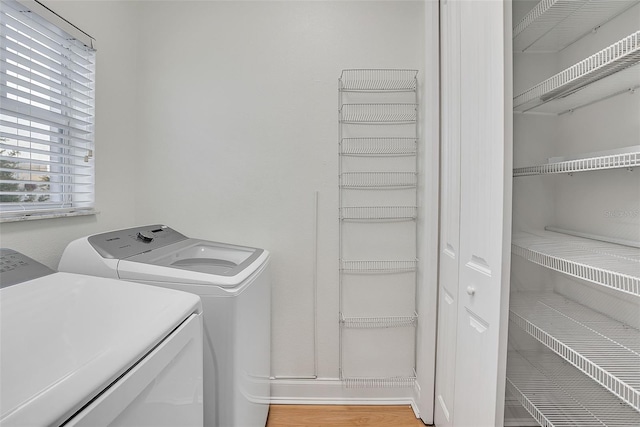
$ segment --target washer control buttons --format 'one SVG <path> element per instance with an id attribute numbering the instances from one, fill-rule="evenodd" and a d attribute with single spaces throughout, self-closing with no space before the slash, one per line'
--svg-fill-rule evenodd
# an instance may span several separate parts
<path id="1" fill-rule="evenodd" d="M 3 255 L 0 259 L 0 272 L 4 273 L 13 270 L 17 268 L 28 265 L 28 264 L 18 253 L 14 253 L 9 255 Z"/>

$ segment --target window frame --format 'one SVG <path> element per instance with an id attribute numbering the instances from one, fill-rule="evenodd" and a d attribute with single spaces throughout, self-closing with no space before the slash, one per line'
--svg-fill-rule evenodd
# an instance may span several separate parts
<path id="1" fill-rule="evenodd" d="M 2 34 L 0 34 L 2 53 L 0 112 L 1 150 L 0 185 L 0 222 L 8 222 L 95 214 L 95 179 L 94 156 L 95 116 L 95 39 L 36 0 L 2 0 Z"/>

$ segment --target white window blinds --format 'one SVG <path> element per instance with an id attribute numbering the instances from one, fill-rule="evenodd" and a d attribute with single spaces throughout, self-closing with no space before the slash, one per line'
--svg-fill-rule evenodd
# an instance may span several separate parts
<path id="1" fill-rule="evenodd" d="M 89 37 L 74 37 L 60 27 L 74 28 L 35 1 L 28 9 L 23 3 L 11 0 L 1 0 L 0 8 L 0 218 L 4 221 L 17 219 L 66 215 L 91 212 L 94 206 L 94 167 L 93 160 L 95 51 Z"/>

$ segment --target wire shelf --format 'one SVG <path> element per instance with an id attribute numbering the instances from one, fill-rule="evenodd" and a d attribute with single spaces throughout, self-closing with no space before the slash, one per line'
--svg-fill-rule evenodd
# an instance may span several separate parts
<path id="1" fill-rule="evenodd" d="M 584 158 L 559 162 L 548 163 L 542 165 L 514 168 L 513 176 L 516 177 L 547 174 L 571 173 L 576 172 L 635 167 L 640 165 L 640 152 L 633 152 L 610 155 Z"/>
<path id="2" fill-rule="evenodd" d="M 412 124 L 416 123 L 417 115 L 417 104 L 411 103 L 364 103 L 362 104 L 343 104 L 339 112 L 340 114 L 340 122 L 344 124 Z"/>
<path id="3" fill-rule="evenodd" d="M 510 351 L 508 355 L 507 370 L 507 389 L 542 426 L 555 427 L 565 426 L 586 427 L 628 427 L 640 425 L 640 414 L 621 402 L 605 390 L 594 383 L 573 367 L 554 354 Z"/>
<path id="4" fill-rule="evenodd" d="M 415 155 L 417 151 L 417 138 L 343 138 L 340 143 L 340 154 L 344 156 L 408 156 Z"/>
<path id="5" fill-rule="evenodd" d="M 515 232 L 512 239 L 512 252 L 530 261 L 556 271 L 636 296 L 640 296 L 640 250 L 636 248 L 546 231 L 536 231 L 535 233 L 529 232 Z"/>
<path id="6" fill-rule="evenodd" d="M 510 319 L 529 334 L 636 410 L 640 412 L 640 331 L 616 321 L 606 316 L 554 293 L 515 293 L 511 295 L 510 308 Z"/>
<path id="7" fill-rule="evenodd" d="M 416 376 L 410 377 L 346 377 L 342 378 L 343 383 L 346 388 L 411 388 L 415 385 Z"/>
<path id="8" fill-rule="evenodd" d="M 390 188 L 414 188 L 417 184 L 417 174 L 414 172 L 347 172 L 340 175 L 340 184 L 341 188 L 361 189 Z"/>
<path id="9" fill-rule="evenodd" d="M 520 94 L 514 98 L 514 110 L 519 112 L 534 111 L 560 113 L 607 97 L 620 91 L 636 87 L 640 84 L 639 74 L 637 68 L 629 69 L 640 62 L 640 30 L 604 49 Z M 613 76 L 601 84 L 592 88 L 592 93 L 588 93 L 588 98 L 582 97 L 576 97 L 574 102 L 568 97 L 589 85 L 599 81 L 609 76 Z M 555 106 L 552 104 L 543 108 L 536 108 L 559 98 L 565 101 Z"/>
<path id="10" fill-rule="evenodd" d="M 639 0 L 541 0 L 513 29 L 513 46 L 515 52 L 558 52 L 609 20 L 613 18 L 639 2 Z"/>
<path id="11" fill-rule="evenodd" d="M 410 316 L 396 316 L 374 317 L 346 317 L 341 314 L 340 319 L 340 323 L 344 328 L 359 329 L 369 329 L 390 328 L 413 327 L 417 326 L 417 314 Z"/>
<path id="12" fill-rule="evenodd" d="M 387 260 L 341 260 L 341 270 L 346 273 L 366 273 L 372 274 L 381 273 L 399 273 L 416 271 L 417 264 L 417 260 L 399 260 L 395 261 Z"/>
<path id="13" fill-rule="evenodd" d="M 366 221 L 400 221 L 415 220 L 417 217 L 417 206 L 373 206 L 371 207 L 344 207 L 340 208 L 340 216 L 341 220 Z"/>
<path id="14" fill-rule="evenodd" d="M 347 92 L 402 92 L 415 91 L 417 87 L 417 70 L 403 69 L 347 69 L 342 71 L 341 75 L 339 79 L 340 91 Z"/>

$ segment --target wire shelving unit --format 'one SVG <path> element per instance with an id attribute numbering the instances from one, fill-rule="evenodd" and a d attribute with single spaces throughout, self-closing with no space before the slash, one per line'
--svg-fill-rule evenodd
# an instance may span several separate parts
<path id="1" fill-rule="evenodd" d="M 349 377 L 343 378 L 343 382 L 346 388 L 409 388 L 413 387 L 416 379 L 415 373 L 413 376 L 407 377 Z"/>
<path id="2" fill-rule="evenodd" d="M 617 94 L 637 89 L 640 85 L 640 30 L 626 37 L 514 97 L 514 111 L 519 112 L 536 112 L 560 114 L 585 106 Z"/>
<path id="3" fill-rule="evenodd" d="M 380 188 L 412 188 L 417 186 L 417 174 L 414 172 L 345 172 L 340 175 L 340 184 L 342 188 L 369 188 L 373 189 Z"/>
<path id="4" fill-rule="evenodd" d="M 509 351 L 507 366 L 507 391 L 514 395 L 540 425 L 550 427 L 573 426 L 578 427 L 628 427 L 640 425 L 640 414 L 627 405 L 623 404 L 613 395 L 603 388 L 595 384 L 578 370 L 554 354 L 547 353 Z"/>
<path id="5" fill-rule="evenodd" d="M 345 246 L 359 247 L 358 234 L 350 235 L 349 246 L 345 242 L 344 227 L 355 227 L 350 222 L 359 222 L 373 234 L 381 232 L 378 223 L 386 223 L 385 232 L 394 231 L 396 222 L 415 221 L 418 215 L 416 186 L 418 182 L 417 167 L 418 135 L 417 70 L 401 69 L 347 69 L 342 71 L 338 84 L 339 213 L 340 225 L 339 273 L 340 377 L 346 387 L 386 388 L 411 388 L 415 381 L 415 329 L 417 318 L 416 312 L 406 313 L 406 307 L 399 313 L 391 307 L 390 312 L 399 316 L 354 317 L 344 313 L 343 292 L 345 275 L 377 275 L 383 286 L 406 292 L 406 287 L 397 285 L 408 280 L 415 282 L 417 259 L 394 259 L 394 253 L 385 254 L 385 247 L 375 248 L 373 256 L 381 255 L 381 259 L 373 259 L 357 250 L 346 260 L 343 251 Z M 370 281 L 377 279 L 366 277 L 353 277 L 348 280 L 348 287 L 360 282 L 367 289 Z M 368 359 L 377 354 L 387 361 L 383 366 Z M 357 303 L 349 305 L 351 311 L 358 309 Z M 393 202 L 387 198 L 393 192 Z M 394 275 L 387 278 L 380 275 Z"/>
<path id="6" fill-rule="evenodd" d="M 345 138 L 340 141 L 340 156 L 415 156 L 417 148 L 417 138 L 388 138 L 380 137 L 366 138 L 363 137 L 359 138 Z"/>
<path id="7" fill-rule="evenodd" d="M 511 296 L 510 320 L 547 347 L 640 413 L 640 331 L 554 293 L 516 293 Z"/>
<path id="8" fill-rule="evenodd" d="M 340 219 L 344 221 L 370 221 L 374 222 L 381 221 L 411 221 L 417 218 L 417 206 L 369 206 L 365 207 L 359 206 L 357 207 L 344 207 L 340 208 Z"/>
<path id="9" fill-rule="evenodd" d="M 640 249 L 616 244 L 547 231 L 537 231 L 535 232 L 518 232 L 513 234 L 512 241 L 512 252 L 530 261 L 556 271 L 603 286 L 636 296 L 640 296 Z"/>
<path id="10" fill-rule="evenodd" d="M 517 52 L 558 52 L 613 18 L 640 2 L 636 0 L 543 0 L 526 15 L 513 29 L 513 49 Z"/>
<path id="11" fill-rule="evenodd" d="M 414 327 L 417 325 L 417 315 L 415 314 L 411 316 L 396 316 L 374 317 L 347 317 L 341 316 L 340 321 L 344 328 L 360 329 L 383 328 Z"/>
<path id="12" fill-rule="evenodd" d="M 344 69 L 339 79 L 339 92 L 345 92 L 414 92 L 417 87 L 417 71 L 409 69 Z"/>
<path id="13" fill-rule="evenodd" d="M 350 317 L 341 316 L 340 321 L 342 331 L 349 332 L 348 339 L 357 339 L 356 343 L 348 341 L 351 349 L 359 353 L 359 360 L 351 360 L 342 377 L 346 387 L 389 388 L 410 388 L 414 385 L 415 377 L 415 367 L 403 366 L 398 369 L 395 364 L 412 357 L 406 347 L 408 345 L 411 351 L 415 351 L 415 328 L 417 324 L 417 314 L 409 316 Z M 390 370 L 404 372 L 406 375 L 379 375 Z M 380 366 L 377 362 L 379 358 L 387 363 Z M 371 375 L 363 375 L 364 371 Z M 389 338 L 394 344 L 388 343 Z M 349 374 L 355 371 L 355 375 Z M 372 361 L 376 361 L 373 365 Z"/>
<path id="14" fill-rule="evenodd" d="M 414 124 L 417 119 L 417 104 L 413 103 L 386 103 L 382 104 L 364 103 L 356 104 L 342 104 L 340 111 L 340 122 L 346 124 Z"/>
<path id="15" fill-rule="evenodd" d="M 343 273 L 360 274 L 385 274 L 409 272 L 416 271 L 417 264 L 417 260 L 341 260 L 341 270 Z"/>
<path id="16" fill-rule="evenodd" d="M 546 164 L 516 168 L 514 168 L 513 176 L 517 177 L 548 174 L 555 174 L 580 172 L 610 169 L 631 168 L 640 166 L 640 151 L 635 151 L 631 152 L 598 156 L 588 157 L 564 161 L 546 163 Z"/>
<path id="17" fill-rule="evenodd" d="M 539 271 L 544 283 L 527 283 L 538 273 L 529 270 L 517 260 L 513 267 L 514 278 L 510 301 L 509 326 L 509 351 L 507 363 L 507 390 L 542 427 L 640 426 L 640 325 L 631 313 L 640 297 L 640 241 L 592 234 L 588 230 L 565 230 L 554 226 L 540 230 L 514 232 L 512 236 L 512 253 L 530 262 L 579 280 Z M 568 55 L 590 45 L 589 34 L 599 32 L 599 26 L 614 20 L 592 40 L 598 43 L 606 38 L 609 46 L 596 52 L 592 50 L 587 57 L 520 93 L 513 98 L 514 114 L 562 115 L 616 97 L 635 93 L 640 87 L 640 31 L 633 14 L 637 16 L 640 0 L 540 0 L 520 22 L 513 22 L 513 51 L 519 53 L 557 53 L 579 41 L 580 45 L 567 50 Z M 549 159 L 546 163 L 513 168 L 513 177 L 621 169 L 633 170 L 640 162 L 640 146 L 635 146 Z M 520 284 L 550 291 L 525 292 L 515 290 Z M 540 190 L 544 183 L 535 181 L 524 184 L 521 188 Z M 569 189 L 553 190 L 551 199 L 556 200 Z M 615 175 L 602 173 L 603 182 L 608 183 Z M 515 55 L 516 65 L 524 65 L 523 55 Z M 578 122 L 562 119 L 562 125 L 576 126 Z M 580 303 L 571 300 L 555 291 L 575 296 Z M 613 148 L 613 141 L 603 141 L 603 147 Z M 563 219 L 571 211 L 556 212 Z M 608 34 L 610 29 L 615 29 L 615 40 Z M 571 132 L 566 136 L 573 139 L 580 134 Z M 613 110 L 607 118 L 618 115 Z M 614 178 L 624 179 L 621 172 Z M 561 53 L 552 59 L 563 59 Z M 515 228 L 520 222 L 514 216 Z M 626 319 L 627 324 L 613 318 Z"/>

